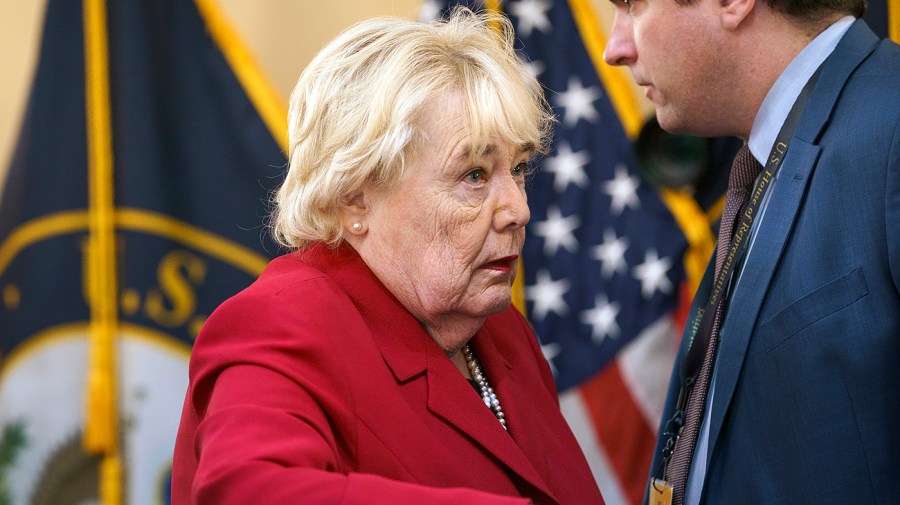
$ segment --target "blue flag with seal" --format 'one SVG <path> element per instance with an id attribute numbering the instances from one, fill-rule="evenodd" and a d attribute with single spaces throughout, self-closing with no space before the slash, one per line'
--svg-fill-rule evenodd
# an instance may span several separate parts
<path id="1" fill-rule="evenodd" d="M 0 206 L 0 504 L 168 504 L 171 459 L 186 383 L 190 347 L 206 316 L 227 297 L 249 284 L 277 251 L 263 226 L 270 192 L 279 185 L 285 166 L 286 115 L 245 49 L 210 0 L 48 0 L 38 67 Z"/>

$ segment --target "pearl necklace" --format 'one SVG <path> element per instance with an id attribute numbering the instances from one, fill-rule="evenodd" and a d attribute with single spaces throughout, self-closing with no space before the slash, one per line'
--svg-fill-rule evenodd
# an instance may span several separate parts
<path id="1" fill-rule="evenodd" d="M 473 378 L 478 385 L 482 399 L 487 407 L 489 407 L 504 429 L 508 430 L 504 413 L 499 400 L 482 369 L 479 361 L 471 348 L 467 343 L 461 350 L 467 364 L 469 370 Z"/>

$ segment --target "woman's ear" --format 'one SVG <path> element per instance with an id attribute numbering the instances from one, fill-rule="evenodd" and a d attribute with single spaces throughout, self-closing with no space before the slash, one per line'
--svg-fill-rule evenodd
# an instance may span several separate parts
<path id="1" fill-rule="evenodd" d="M 353 191 L 341 199 L 339 211 L 341 215 L 344 232 L 354 235 L 364 235 L 367 230 L 366 218 L 369 212 L 368 200 L 365 187 Z"/>
<path id="2" fill-rule="evenodd" d="M 721 12 L 721 19 L 723 27 L 730 31 L 736 30 L 749 16 L 755 6 L 756 0 L 720 0 L 722 9 Z"/>

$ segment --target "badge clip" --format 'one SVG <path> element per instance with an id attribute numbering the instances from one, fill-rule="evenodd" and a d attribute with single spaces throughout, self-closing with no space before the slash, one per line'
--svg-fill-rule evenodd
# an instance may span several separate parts
<path id="1" fill-rule="evenodd" d="M 671 505 L 673 500 L 673 486 L 665 480 L 652 478 L 650 484 L 650 488 L 648 505 Z"/>

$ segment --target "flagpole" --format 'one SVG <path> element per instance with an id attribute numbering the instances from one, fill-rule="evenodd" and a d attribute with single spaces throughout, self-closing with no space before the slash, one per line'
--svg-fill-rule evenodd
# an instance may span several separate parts
<path id="1" fill-rule="evenodd" d="M 83 444 L 87 452 L 101 455 L 99 491 L 101 505 L 120 505 L 122 501 L 122 468 L 118 431 L 117 372 L 117 316 L 114 188 L 113 183 L 113 159 L 109 80 L 109 60 L 106 0 L 84 0 L 83 4 L 89 192 L 88 287 L 91 320 L 89 338 L 89 355 Z"/>

